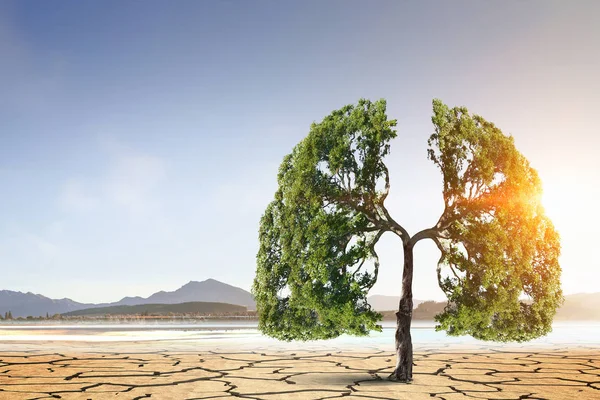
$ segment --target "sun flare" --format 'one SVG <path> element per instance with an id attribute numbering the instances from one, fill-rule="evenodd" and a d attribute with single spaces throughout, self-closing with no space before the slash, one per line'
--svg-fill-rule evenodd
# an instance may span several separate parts
<path id="1" fill-rule="evenodd" d="M 569 190 L 567 190 L 563 187 L 556 185 L 548 184 L 544 184 L 543 192 L 541 197 L 541 201 L 547 215 L 555 222 L 563 219 L 565 206 L 568 204 L 569 200 L 572 196 Z"/>

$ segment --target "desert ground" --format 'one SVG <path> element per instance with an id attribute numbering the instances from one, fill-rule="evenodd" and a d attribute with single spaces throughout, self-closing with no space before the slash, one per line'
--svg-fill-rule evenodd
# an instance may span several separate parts
<path id="1" fill-rule="evenodd" d="M 299 349 L 268 347 L 249 349 L 241 345 L 209 348 L 188 343 L 172 346 L 145 343 L 111 344 L 53 343 L 0 343 L 0 400 L 51 399 L 235 399 L 332 399 L 346 397 L 361 399 L 444 399 L 448 400 L 489 399 L 600 399 L 600 348 L 577 346 L 528 348 L 528 346 L 467 348 L 440 345 L 416 346 L 414 362 L 414 383 L 406 385 L 386 380 L 393 368 L 395 360 L 392 349 L 327 349 L 293 344 Z"/>

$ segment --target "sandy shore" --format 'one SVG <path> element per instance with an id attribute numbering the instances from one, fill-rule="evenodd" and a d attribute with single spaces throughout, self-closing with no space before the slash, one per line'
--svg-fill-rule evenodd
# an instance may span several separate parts
<path id="1" fill-rule="evenodd" d="M 364 399 L 445 399 L 449 400 L 482 399 L 600 399 L 600 348 L 571 347 L 559 348 L 491 348 L 471 349 L 451 347 L 420 346 L 415 352 L 414 383 L 407 385 L 386 381 L 394 365 L 394 356 L 391 350 L 365 349 L 329 349 L 295 350 L 287 348 L 258 348 L 253 350 L 231 347 L 212 350 L 200 347 L 195 352 L 192 344 L 166 348 L 140 343 L 123 346 L 116 344 L 98 344 L 0 343 L 0 400 L 9 399 L 229 399 L 236 397 L 250 399 L 330 399 L 345 397 Z"/>

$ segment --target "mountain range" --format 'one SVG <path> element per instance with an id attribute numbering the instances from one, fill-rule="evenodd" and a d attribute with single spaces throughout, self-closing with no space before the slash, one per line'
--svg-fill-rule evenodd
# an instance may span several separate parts
<path id="1" fill-rule="evenodd" d="M 7 290 L 0 290 L 0 315 L 5 315 L 6 312 L 10 311 L 14 317 L 37 316 L 42 316 L 46 314 L 53 315 L 95 306 L 92 304 L 86 304 L 77 302 L 67 298 L 59 299 L 53 299 L 37 294 L 29 292 L 25 293 Z"/>
<path id="2" fill-rule="evenodd" d="M 399 305 L 400 296 L 377 295 L 373 295 L 368 297 L 368 302 L 374 310 L 380 311 L 397 310 Z M 417 308 L 420 303 L 424 302 L 421 300 L 413 299 L 413 308 Z"/>
<path id="3" fill-rule="evenodd" d="M 159 291 L 147 297 L 125 297 L 116 302 L 99 304 L 81 303 L 67 298 L 59 299 L 53 299 L 29 292 L 25 293 L 7 290 L 0 290 L 0 316 L 10 311 L 14 317 L 39 316 L 59 314 L 91 308 L 118 306 L 131 306 L 147 304 L 175 304 L 193 302 L 202 302 L 225 303 L 243 306 L 250 310 L 256 310 L 256 305 L 250 292 L 234 286 L 212 279 L 201 281 L 191 281 L 174 291 Z M 564 305 L 559 309 L 556 318 L 562 320 L 600 320 L 600 293 L 583 293 L 566 296 Z M 399 296 L 372 295 L 367 298 L 373 309 L 380 311 L 396 310 L 398 306 Z M 413 299 L 414 307 L 417 308 L 423 301 Z"/>
<path id="4" fill-rule="evenodd" d="M 59 299 L 53 299 L 29 292 L 25 293 L 6 290 L 0 290 L 0 310 L 1 316 L 10 311 L 14 317 L 39 316 L 59 314 L 90 308 L 117 306 L 129 306 L 147 304 L 175 304 L 191 302 L 218 302 L 244 306 L 251 310 L 255 310 L 256 305 L 251 294 L 246 290 L 211 279 L 199 282 L 191 281 L 174 291 L 159 291 L 147 297 L 125 297 L 117 302 L 96 304 L 88 303 L 81 303 L 67 298 Z"/>

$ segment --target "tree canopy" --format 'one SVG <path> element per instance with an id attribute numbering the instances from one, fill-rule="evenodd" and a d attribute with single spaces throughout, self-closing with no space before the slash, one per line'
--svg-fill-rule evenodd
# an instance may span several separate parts
<path id="1" fill-rule="evenodd" d="M 541 183 L 537 173 L 522 154 L 515 147 L 513 138 L 506 136 L 493 124 L 478 116 L 471 116 L 464 107 L 449 108 L 436 99 L 433 104 L 435 131 L 429 139 L 429 157 L 442 171 L 445 210 L 436 228 L 440 230 L 440 238 L 436 240 L 442 252 L 438 273 L 439 285 L 449 298 L 449 307 L 436 318 L 441 328 L 453 335 L 469 334 L 478 339 L 501 341 L 522 341 L 548 334 L 557 307 L 561 304 L 560 271 L 558 260 L 560 250 L 559 237 L 550 220 L 545 215 L 541 202 Z"/>
<path id="2" fill-rule="evenodd" d="M 429 140 L 428 156 L 442 171 L 444 210 L 437 224 L 412 236 L 391 217 L 384 204 L 390 188 L 389 173 L 383 161 L 390 150 L 390 141 L 396 137 L 396 121 L 387 118 L 385 100 L 373 102 L 362 99 L 355 105 L 349 105 L 333 112 L 319 123 L 313 123 L 308 134 L 281 163 L 278 176 L 278 190 L 261 219 L 256 274 L 253 290 L 260 316 L 259 329 L 266 334 L 285 340 L 328 339 L 344 334 L 365 335 L 377 327 L 380 315 L 367 304 L 367 293 L 377 280 L 379 265 L 375 245 L 384 232 L 392 232 L 399 236 L 405 249 L 426 238 L 434 240 L 442 253 L 438 267 L 438 283 L 449 299 L 449 306 L 437 318 L 440 328 L 454 335 L 468 334 L 485 340 L 524 340 L 548 333 L 554 312 L 561 300 L 558 236 L 540 204 L 541 184 L 536 172 L 515 148 L 513 139 L 479 116 L 471 116 L 465 108 L 450 108 L 434 99 L 432 119 L 435 129 Z"/>

